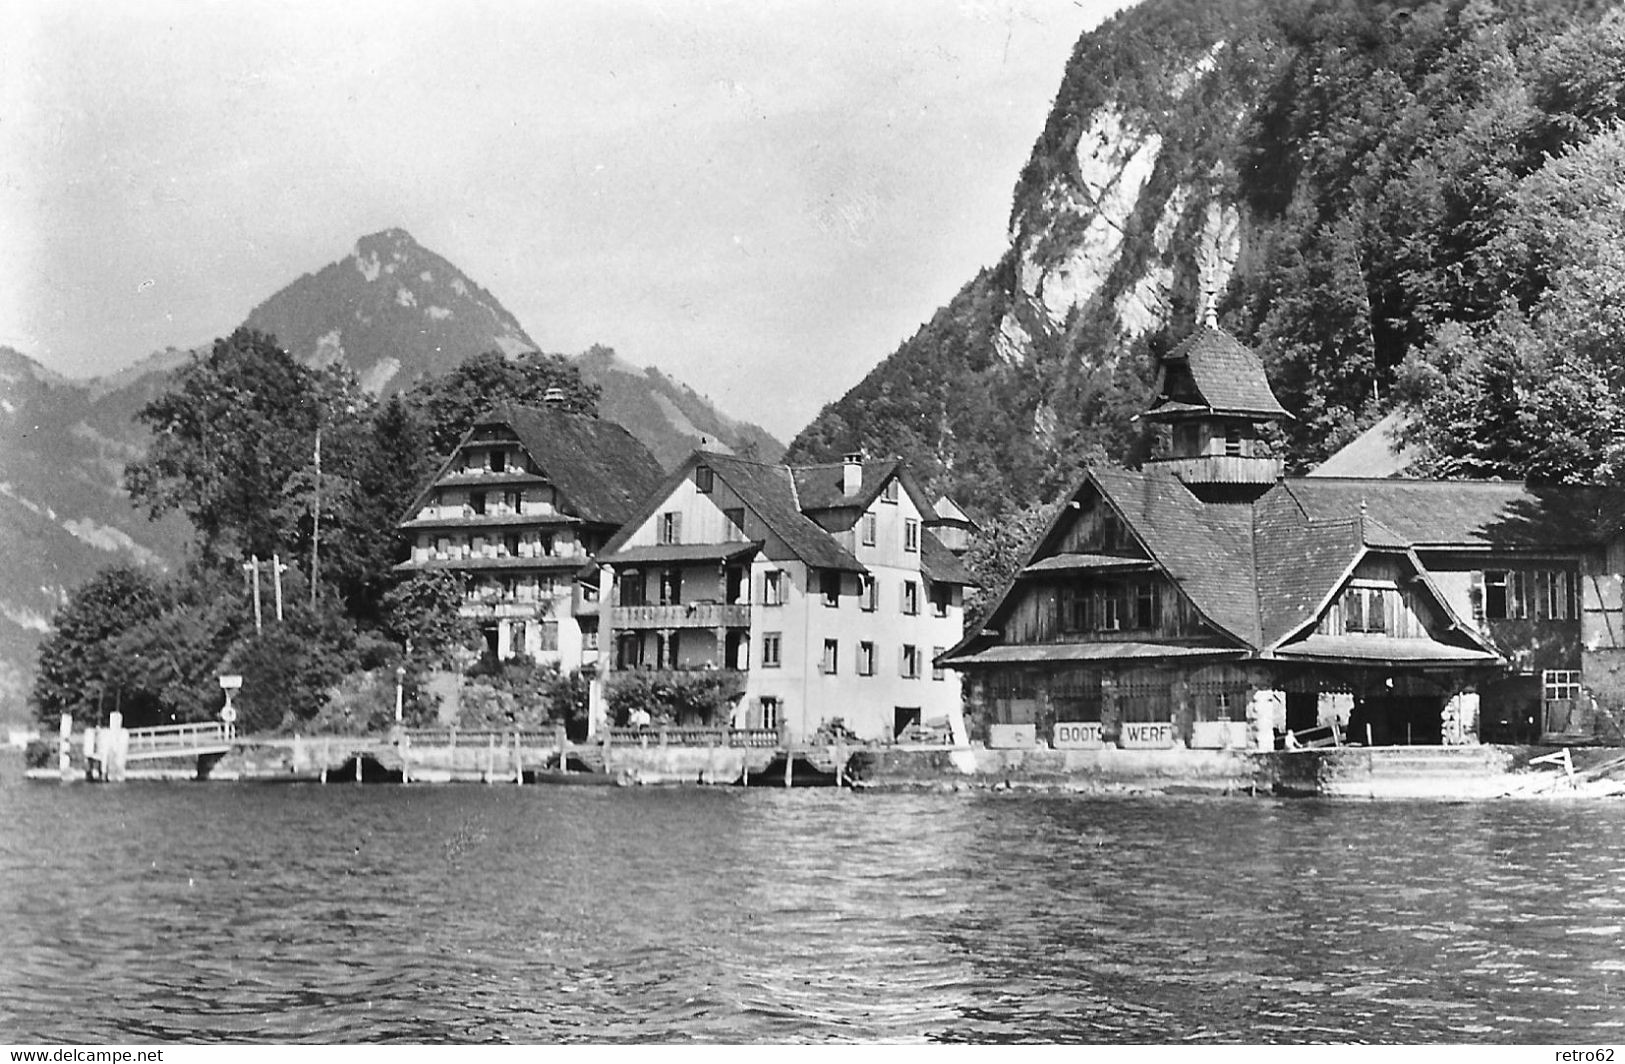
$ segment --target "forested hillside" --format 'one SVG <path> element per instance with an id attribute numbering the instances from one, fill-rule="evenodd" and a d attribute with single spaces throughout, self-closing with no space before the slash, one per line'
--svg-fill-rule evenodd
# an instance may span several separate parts
<path id="1" fill-rule="evenodd" d="M 1481 0 L 1406 4 L 1285 0 L 1146 0 L 1081 39 L 1062 78 L 1051 115 L 1015 185 L 1008 253 L 973 279 L 923 328 L 792 442 L 791 459 L 829 458 L 854 447 L 907 454 L 984 519 L 1048 501 L 1093 458 L 1137 463 L 1157 444 L 1132 417 L 1141 408 L 1157 354 L 1178 342 L 1206 313 L 1263 355 L 1281 402 L 1297 415 L 1278 441 L 1291 469 L 1312 466 L 1399 403 L 1406 404 L 1426 472 L 1575 479 L 1617 476 L 1625 339 L 1625 136 L 1616 125 L 1625 106 L 1625 13 L 1587 0 Z"/>

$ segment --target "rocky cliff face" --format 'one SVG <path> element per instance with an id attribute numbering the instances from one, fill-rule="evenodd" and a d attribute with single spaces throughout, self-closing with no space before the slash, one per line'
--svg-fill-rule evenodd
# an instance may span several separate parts
<path id="1" fill-rule="evenodd" d="M 1007 251 L 847 395 L 829 406 L 791 443 L 791 459 L 828 459 L 853 448 L 908 454 L 946 490 L 987 516 L 1050 499 L 1091 460 L 1138 462 L 1156 445 L 1136 421 L 1159 355 L 1208 317 L 1259 351 L 1293 420 L 1281 426 L 1278 445 L 1290 468 L 1310 468 L 1388 412 L 1398 366 L 1448 323 L 1484 321 L 1513 300 L 1527 307 L 1540 290 L 1507 275 L 1506 219 L 1532 211 L 1522 183 L 1544 161 L 1625 117 L 1625 18 L 1590 0 L 1426 0 L 1377 4 L 1346 0 L 1145 0 L 1081 38 L 1062 77 L 1053 109 L 1014 190 Z"/>
<path id="2" fill-rule="evenodd" d="M 1019 506 L 1051 492 L 1092 457 L 1132 458 L 1146 446 L 1129 421 L 1148 385 L 1153 350 L 1171 344 L 1218 307 L 1243 254 L 1247 231 L 1235 162 L 1249 117 L 1258 45 L 1234 42 L 1246 13 L 1155 1 L 1117 17 L 1080 41 L 1061 83 L 1051 117 L 1016 185 L 1007 253 L 863 382 L 821 414 L 791 445 L 791 457 L 827 459 L 850 447 L 910 453 L 946 489 L 985 512 Z"/>

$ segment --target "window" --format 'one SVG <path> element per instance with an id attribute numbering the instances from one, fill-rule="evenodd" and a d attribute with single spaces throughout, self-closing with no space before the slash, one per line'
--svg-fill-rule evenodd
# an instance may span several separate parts
<path id="1" fill-rule="evenodd" d="M 522 620 L 516 620 L 511 623 L 509 656 L 517 658 L 528 657 L 527 638 L 527 629 L 526 622 Z"/>
<path id="2" fill-rule="evenodd" d="M 932 679 L 935 681 L 941 681 L 945 679 L 945 670 L 941 665 L 937 664 L 937 659 L 945 652 L 945 647 L 941 646 L 934 646 L 932 649 Z"/>
<path id="3" fill-rule="evenodd" d="M 828 676 L 838 673 L 838 641 L 834 639 L 825 639 L 823 645 L 823 654 L 821 662 L 820 671 Z"/>
<path id="4" fill-rule="evenodd" d="M 636 607 L 645 605 L 645 592 L 643 571 L 636 569 L 631 569 L 621 572 L 619 582 L 619 606 L 624 607 Z"/>
<path id="5" fill-rule="evenodd" d="M 506 533 L 503 538 L 503 553 L 512 557 L 518 557 L 520 549 L 520 534 L 516 533 Z"/>
<path id="6" fill-rule="evenodd" d="M 862 546 L 875 546 L 877 541 L 877 516 L 872 513 L 864 513 L 861 519 Z"/>
<path id="7" fill-rule="evenodd" d="M 1062 631 L 1071 632 L 1082 632 L 1093 631 L 1096 626 L 1096 609 L 1097 597 L 1090 589 L 1076 585 L 1067 585 L 1060 588 L 1059 595 L 1059 623 Z"/>
<path id="8" fill-rule="evenodd" d="M 743 507 L 724 509 L 723 514 L 730 527 L 727 529 L 728 541 L 733 542 L 743 541 L 745 528 L 745 511 Z"/>
<path id="9" fill-rule="evenodd" d="M 1572 620 L 1579 617 L 1579 608 L 1575 597 L 1576 581 L 1570 572 L 1563 570 L 1544 570 L 1522 571 L 1492 570 L 1483 574 L 1483 616 L 1490 620 L 1513 619 Z"/>
<path id="10" fill-rule="evenodd" d="M 1581 695 L 1581 673 L 1577 670 L 1543 670 L 1542 701 L 1548 703 L 1555 701 L 1570 701 L 1579 699 Z"/>
<path id="11" fill-rule="evenodd" d="M 781 632 L 769 632 L 763 634 L 762 656 L 762 668 L 778 668 L 781 664 Z"/>
<path id="12" fill-rule="evenodd" d="M 492 472 L 499 473 L 504 472 L 507 467 L 507 452 L 499 449 L 491 451 L 490 456 L 490 468 Z"/>
<path id="13" fill-rule="evenodd" d="M 875 672 L 875 644 L 871 641 L 860 641 L 858 646 L 857 673 L 861 676 L 872 676 Z"/>
<path id="14" fill-rule="evenodd" d="M 674 511 L 669 511 L 659 514 L 657 525 L 657 543 L 664 545 L 670 545 L 681 544 L 681 513 Z"/>
<path id="15" fill-rule="evenodd" d="M 917 519 L 909 518 L 904 521 L 904 550 L 908 552 L 919 552 L 919 523 Z"/>
<path id="16" fill-rule="evenodd" d="M 860 609 L 872 612 L 877 609 L 877 583 L 874 575 L 865 573 L 859 576 L 859 593 Z"/>
<path id="17" fill-rule="evenodd" d="M 762 725 L 764 729 L 776 730 L 781 727 L 783 718 L 782 703 L 777 697 L 767 696 L 761 696 L 760 703 Z"/>
<path id="18" fill-rule="evenodd" d="M 882 490 L 881 494 L 881 498 L 883 502 L 895 504 L 898 500 L 898 481 L 894 478 L 887 481 Z"/>
<path id="19" fill-rule="evenodd" d="M 783 601 L 783 570 L 769 570 L 763 574 L 763 604 L 774 606 L 781 605 Z"/>
<path id="20" fill-rule="evenodd" d="M 841 588 L 841 575 L 839 571 L 833 570 L 820 570 L 820 591 L 825 607 L 838 607 Z"/>
<path id="21" fill-rule="evenodd" d="M 935 617 L 944 618 L 948 615 L 952 597 L 952 589 L 951 585 L 939 583 L 931 583 L 929 590 L 929 595 L 932 606 L 932 612 Z"/>
<path id="22" fill-rule="evenodd" d="M 1352 587 L 1346 590 L 1343 598 L 1344 626 L 1346 632 L 1357 633 L 1384 634 L 1389 630 L 1387 614 L 1387 592 L 1382 588 Z"/>
<path id="23" fill-rule="evenodd" d="M 678 569 L 666 569 L 661 572 L 659 591 L 659 604 L 664 606 L 681 604 L 682 598 L 682 572 Z"/>
<path id="24" fill-rule="evenodd" d="M 590 651 L 596 651 L 599 647 L 599 629 L 594 625 L 593 627 L 583 627 L 581 632 L 583 650 Z"/>
<path id="25" fill-rule="evenodd" d="M 917 645 L 905 644 L 901 651 L 901 675 L 905 678 L 920 678 L 920 657 Z"/>
<path id="26" fill-rule="evenodd" d="M 916 580 L 908 579 L 902 582 L 901 604 L 902 613 L 906 615 L 917 615 L 919 611 L 919 589 Z"/>
<path id="27" fill-rule="evenodd" d="M 616 669 L 629 669 L 641 666 L 643 661 L 643 641 L 639 633 L 625 633 L 616 637 Z"/>
<path id="28" fill-rule="evenodd" d="M 1123 589 L 1119 587 L 1109 589 L 1102 595 L 1102 618 L 1101 629 L 1108 631 L 1117 631 L 1122 629 L 1125 613 L 1125 598 Z"/>
<path id="29" fill-rule="evenodd" d="M 697 492 L 707 495 L 713 491 L 714 483 L 714 471 L 710 466 L 700 465 L 695 468 L 694 478 Z"/>
<path id="30" fill-rule="evenodd" d="M 472 510 L 475 515 L 485 515 L 487 511 L 486 500 L 487 502 L 487 493 L 483 492 L 472 492 L 469 497 Z"/>
<path id="31" fill-rule="evenodd" d="M 1133 627 L 1144 630 L 1157 628 L 1160 617 L 1160 598 L 1158 585 L 1153 582 L 1144 582 L 1136 585 L 1134 605 Z"/>
<path id="32" fill-rule="evenodd" d="M 1241 456 L 1243 452 L 1243 441 L 1239 427 L 1227 425 L 1224 436 L 1224 455 L 1229 456 Z"/>
<path id="33" fill-rule="evenodd" d="M 656 639 L 657 653 L 657 669 L 677 669 L 678 656 L 679 632 L 673 631 L 668 633 L 657 633 Z"/>

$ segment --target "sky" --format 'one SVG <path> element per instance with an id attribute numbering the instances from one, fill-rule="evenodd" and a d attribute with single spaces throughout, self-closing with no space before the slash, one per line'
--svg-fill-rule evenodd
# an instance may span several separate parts
<path id="1" fill-rule="evenodd" d="M 11 0 L 0 61 L 0 342 L 74 378 L 110 373 L 166 346 L 191 347 L 227 333 L 278 288 L 347 254 L 361 235 L 400 226 L 496 296 L 545 351 L 575 353 L 602 342 L 636 365 L 653 365 L 786 440 L 859 380 L 1006 248 L 1011 195 L 1078 37 L 1122 5 L 1122 0 L 796 0 L 377 1 Z"/>

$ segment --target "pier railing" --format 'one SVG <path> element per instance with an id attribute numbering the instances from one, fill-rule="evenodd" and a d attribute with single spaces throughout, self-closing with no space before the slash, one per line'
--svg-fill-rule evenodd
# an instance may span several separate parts
<path id="1" fill-rule="evenodd" d="M 608 738 L 611 745 L 636 746 L 707 746 L 775 748 L 781 744 L 781 734 L 775 729 L 745 729 L 701 727 L 665 726 L 640 728 L 618 727 L 609 729 Z"/>

